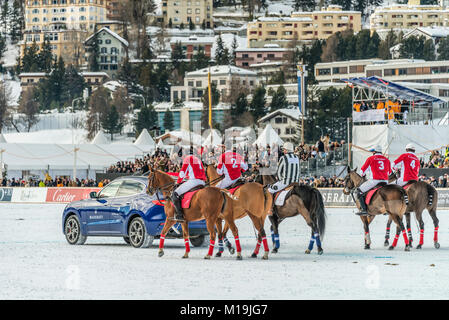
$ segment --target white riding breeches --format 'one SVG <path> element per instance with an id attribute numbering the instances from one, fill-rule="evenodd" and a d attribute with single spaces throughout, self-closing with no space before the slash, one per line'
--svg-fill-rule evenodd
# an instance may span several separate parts
<path id="1" fill-rule="evenodd" d="M 202 185 L 205 185 L 205 183 L 203 180 L 199 179 L 192 179 L 183 183 L 177 188 L 176 188 L 174 192 L 175 192 L 180 196 L 189 191 L 195 187 Z"/>
<path id="2" fill-rule="evenodd" d="M 359 186 L 359 189 L 364 193 L 375 187 L 378 184 L 382 182 L 388 183 L 388 180 L 367 180 L 367 181 L 363 183 L 363 184 Z"/>
<path id="3" fill-rule="evenodd" d="M 216 187 L 219 188 L 224 189 L 230 186 L 236 182 L 239 178 L 235 179 L 236 180 L 231 180 L 229 176 L 225 174 L 225 176 L 222 180 L 217 183 Z"/>
<path id="4" fill-rule="evenodd" d="M 287 184 L 285 184 L 281 181 L 279 181 L 269 187 L 267 190 L 271 193 L 273 194 L 280 191 L 284 189 L 289 185 Z"/>

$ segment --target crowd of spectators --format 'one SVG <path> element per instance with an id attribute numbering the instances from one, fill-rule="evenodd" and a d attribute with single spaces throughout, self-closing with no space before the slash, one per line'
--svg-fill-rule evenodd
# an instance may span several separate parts
<path id="1" fill-rule="evenodd" d="M 440 151 L 436 150 L 432 151 L 426 162 L 423 157 L 422 159 L 421 157 L 421 167 L 424 168 L 449 168 L 449 145 L 442 151 Z"/>

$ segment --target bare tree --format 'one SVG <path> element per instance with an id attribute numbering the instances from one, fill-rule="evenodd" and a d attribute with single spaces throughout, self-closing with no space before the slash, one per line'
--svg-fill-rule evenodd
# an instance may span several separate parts
<path id="1" fill-rule="evenodd" d="M 125 9 L 124 15 L 126 15 L 135 27 L 137 36 L 137 43 L 136 52 L 137 58 L 141 58 L 142 50 L 145 46 L 144 40 L 145 42 L 147 38 L 146 35 L 146 29 L 149 23 L 148 15 L 155 11 L 156 7 L 154 0 L 127 0 L 126 11 Z"/>
<path id="2" fill-rule="evenodd" d="M 86 126 L 88 133 L 87 137 L 91 140 L 101 128 L 101 120 L 103 115 L 109 110 L 111 103 L 110 104 L 111 98 L 108 89 L 100 87 L 93 92 L 88 101 L 88 109 L 89 109 L 87 117 Z"/>
<path id="3" fill-rule="evenodd" d="M 35 88 L 31 87 L 22 92 L 19 104 L 18 112 L 22 114 L 22 120 L 28 133 L 32 127 L 38 122 L 39 104 L 35 96 Z"/>
<path id="4" fill-rule="evenodd" d="M 4 126 L 8 124 L 8 120 L 11 115 L 10 112 L 11 91 L 10 89 L 4 81 L 1 81 L 0 84 L 0 132 L 1 132 Z"/>
<path id="5" fill-rule="evenodd" d="M 67 65 L 72 64 L 78 71 L 81 63 L 85 53 L 85 45 L 84 43 L 87 37 L 87 32 L 83 30 L 66 30 L 63 34 L 65 42 L 62 51 L 61 49 L 61 54 L 64 58 L 64 60 Z"/>

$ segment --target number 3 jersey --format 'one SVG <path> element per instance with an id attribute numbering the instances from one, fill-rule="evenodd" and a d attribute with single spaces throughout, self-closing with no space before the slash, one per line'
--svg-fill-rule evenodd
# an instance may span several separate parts
<path id="1" fill-rule="evenodd" d="M 418 180 L 419 171 L 420 167 L 420 162 L 416 155 L 412 153 L 404 153 L 394 161 L 394 165 L 393 168 L 397 170 L 401 170 L 401 176 L 404 182 L 412 180 Z"/>
<path id="2" fill-rule="evenodd" d="M 388 180 L 388 177 L 391 172 L 391 165 L 389 159 L 384 156 L 380 154 L 376 154 L 369 157 L 364 164 L 361 169 L 362 173 L 367 176 L 368 179 L 377 180 Z"/>

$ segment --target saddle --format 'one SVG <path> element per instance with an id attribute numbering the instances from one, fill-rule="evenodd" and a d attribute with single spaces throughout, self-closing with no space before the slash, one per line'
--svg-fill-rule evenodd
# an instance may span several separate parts
<path id="1" fill-rule="evenodd" d="M 292 183 L 282 190 L 274 194 L 274 204 L 277 206 L 283 206 L 285 202 L 285 200 L 289 198 L 291 196 L 295 183 Z"/>
<path id="2" fill-rule="evenodd" d="M 193 197 L 195 193 L 204 188 L 205 187 L 201 185 L 193 188 L 189 191 L 183 194 L 181 197 L 182 198 L 181 203 L 183 209 L 187 209 L 190 208 L 190 204 Z"/>
<path id="3" fill-rule="evenodd" d="M 238 179 L 238 180 L 228 187 L 225 189 L 227 190 L 233 195 L 239 187 L 240 187 L 245 184 L 245 181 L 242 179 Z"/>
<path id="4" fill-rule="evenodd" d="M 413 184 L 417 182 L 417 180 L 411 180 L 407 182 L 408 183 L 404 185 L 403 188 L 406 190 Z"/>
<path id="5" fill-rule="evenodd" d="M 374 195 L 377 191 L 379 189 L 388 184 L 384 182 L 379 182 L 375 187 L 368 191 L 366 197 L 365 196 L 365 201 L 366 205 L 369 205 Z"/>

